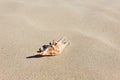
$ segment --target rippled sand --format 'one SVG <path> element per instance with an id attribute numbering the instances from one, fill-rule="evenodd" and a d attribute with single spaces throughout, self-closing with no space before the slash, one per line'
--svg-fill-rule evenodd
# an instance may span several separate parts
<path id="1" fill-rule="evenodd" d="M 120 78 L 120 4 L 120 0 L 92 0 L 94 1 L 88 0 L 58 0 L 60 1 L 54 0 L 1 0 L 0 3 L 0 80 L 119 80 Z M 57 39 L 62 36 L 66 36 L 70 41 L 71 45 L 66 48 L 61 55 L 56 56 L 52 57 L 47 57 L 33 58 L 27 59 L 26 57 L 33 55 L 43 44 L 48 44 L 52 39 Z"/>

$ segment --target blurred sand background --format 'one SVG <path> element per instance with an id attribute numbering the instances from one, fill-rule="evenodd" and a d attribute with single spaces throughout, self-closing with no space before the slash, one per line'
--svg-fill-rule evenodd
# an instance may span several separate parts
<path id="1" fill-rule="evenodd" d="M 0 0 L 0 80 L 119 80 L 120 78 L 120 0 Z M 43 44 L 48 44 L 52 39 L 57 39 L 62 36 L 66 36 L 71 42 L 71 45 L 64 50 L 62 54 L 57 56 L 51 57 L 46 57 L 26 59 L 26 57 L 33 55 Z"/>

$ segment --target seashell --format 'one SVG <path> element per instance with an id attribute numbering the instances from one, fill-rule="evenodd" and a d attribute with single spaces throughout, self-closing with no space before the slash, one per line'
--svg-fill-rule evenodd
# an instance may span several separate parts
<path id="1" fill-rule="evenodd" d="M 52 43 L 50 41 L 50 44 L 45 47 L 47 48 L 44 48 L 44 46 L 42 51 L 40 47 L 39 52 L 38 50 L 36 54 L 42 56 L 40 55 L 45 56 L 49 56 L 61 54 L 62 52 L 65 48 L 66 47 L 69 45 L 70 45 L 70 41 L 66 40 L 66 38 L 60 38 L 60 39 L 56 41 L 54 39 Z"/>

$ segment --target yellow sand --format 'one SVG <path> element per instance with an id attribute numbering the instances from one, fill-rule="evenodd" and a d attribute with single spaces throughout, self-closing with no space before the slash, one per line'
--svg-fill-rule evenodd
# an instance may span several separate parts
<path id="1" fill-rule="evenodd" d="M 119 80 L 120 78 L 120 0 L 0 0 L 0 80 Z M 26 57 L 31 56 L 44 44 L 48 44 L 53 39 L 57 39 L 62 36 L 66 36 L 70 41 L 71 45 L 66 48 L 61 55 L 50 57 L 31 58 L 27 59 Z"/>

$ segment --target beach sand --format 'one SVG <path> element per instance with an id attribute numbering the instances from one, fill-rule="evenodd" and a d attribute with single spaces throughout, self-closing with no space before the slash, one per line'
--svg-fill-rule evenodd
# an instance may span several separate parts
<path id="1" fill-rule="evenodd" d="M 0 80 L 119 80 L 120 78 L 120 9 L 119 0 L 83 0 L 57 0 L 59 1 L 53 0 L 0 0 Z M 63 36 L 67 37 L 70 41 L 70 46 L 66 47 L 62 54 L 55 56 L 51 57 L 27 58 L 26 57 L 34 55 L 36 52 L 42 45 L 47 44 L 54 39 L 56 40 Z"/>

